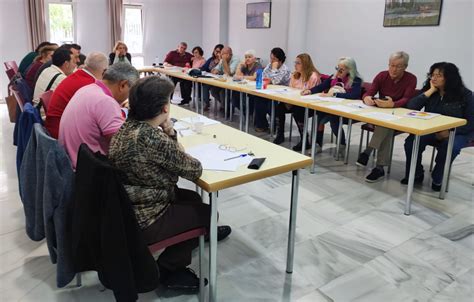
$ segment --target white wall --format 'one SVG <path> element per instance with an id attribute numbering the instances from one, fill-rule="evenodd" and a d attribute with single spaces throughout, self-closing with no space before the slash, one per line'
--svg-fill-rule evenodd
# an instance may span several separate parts
<path id="1" fill-rule="evenodd" d="M 83 47 L 81 51 L 85 54 L 94 51 L 100 51 L 106 53 L 107 55 L 111 52 L 112 48 L 110 44 L 110 23 L 108 17 L 108 7 L 107 0 L 74 0 L 77 19 L 76 20 L 77 32 L 76 42 Z"/>
<path id="2" fill-rule="evenodd" d="M 29 42 L 25 33 L 27 32 L 26 15 L 26 8 L 23 1 L 13 0 L 0 0 L 0 80 L 0 99 L 7 95 L 7 89 L 8 79 L 5 73 L 3 62 L 13 60 L 17 61 L 18 64 L 25 54 L 30 51 Z"/>
<path id="3" fill-rule="evenodd" d="M 389 54 L 398 50 L 405 50 L 410 56 L 410 61 L 408 69 L 418 77 L 418 88 L 422 85 L 430 66 L 435 62 L 442 61 L 449 61 L 455 63 L 460 69 L 465 83 L 469 88 L 474 89 L 473 66 L 473 0 L 444 0 L 442 8 L 440 26 L 428 27 L 383 27 L 384 1 L 374 0 L 355 1 L 347 0 L 320 0 L 310 1 L 309 10 L 307 44 L 309 52 L 314 56 L 320 70 L 326 73 L 332 73 L 337 57 L 344 56 L 351 56 L 355 58 L 361 73 L 366 81 L 371 81 L 378 72 L 387 68 Z"/>
<path id="4" fill-rule="evenodd" d="M 270 50 L 274 47 L 280 47 L 286 51 L 288 47 L 288 21 L 289 1 L 300 1 L 298 0 L 272 0 L 271 23 L 271 29 L 246 29 L 246 3 L 251 2 L 257 2 L 254 0 L 230 0 L 229 5 L 229 45 L 233 48 L 233 53 L 241 57 L 244 52 L 249 49 L 255 49 L 258 57 L 268 60 L 270 54 Z M 290 57 L 288 60 L 292 60 Z"/>

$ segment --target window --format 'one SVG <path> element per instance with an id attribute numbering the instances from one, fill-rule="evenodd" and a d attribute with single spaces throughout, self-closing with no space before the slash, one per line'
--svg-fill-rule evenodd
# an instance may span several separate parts
<path id="1" fill-rule="evenodd" d="M 48 40 L 52 42 L 60 45 L 66 43 L 74 43 L 75 39 L 75 26 L 74 17 L 73 4 L 69 2 L 64 3 L 64 2 L 59 3 L 51 1 L 51 3 L 48 3 L 47 10 L 47 28 Z"/>
<path id="2" fill-rule="evenodd" d="M 125 5 L 124 36 L 124 41 L 128 48 L 128 52 L 132 55 L 132 64 L 137 67 L 140 67 L 144 65 L 143 46 L 143 28 L 142 11 L 142 7 L 137 5 Z"/>

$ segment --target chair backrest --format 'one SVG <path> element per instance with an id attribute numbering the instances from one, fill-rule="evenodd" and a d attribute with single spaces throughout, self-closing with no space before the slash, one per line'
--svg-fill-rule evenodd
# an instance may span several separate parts
<path id="1" fill-rule="evenodd" d="M 18 91 L 19 94 L 21 94 L 22 98 L 24 101 L 24 103 L 28 102 L 32 102 L 33 95 L 33 91 L 32 90 L 25 80 L 22 78 L 17 78 L 12 83 L 15 90 Z"/>
<path id="2" fill-rule="evenodd" d="M 49 106 L 49 104 L 50 100 L 53 93 L 53 91 L 51 90 L 49 90 L 40 95 L 40 100 L 43 106 L 45 112 L 46 114 Z"/>
<path id="3" fill-rule="evenodd" d="M 16 89 L 13 85 L 9 87 L 10 92 L 15 98 L 20 108 L 21 112 L 23 112 L 24 108 L 24 106 L 26 103 L 24 99 L 23 99 L 21 95 Z"/>
<path id="4" fill-rule="evenodd" d="M 13 68 L 9 68 L 11 69 L 6 69 L 6 72 L 7 76 L 10 81 L 14 78 L 17 73 Z"/>
<path id="5" fill-rule="evenodd" d="M 6 61 L 8 62 L 4 62 L 5 67 L 8 71 L 8 69 L 13 69 L 16 74 L 18 71 L 18 66 L 16 62 L 17 61 Z"/>

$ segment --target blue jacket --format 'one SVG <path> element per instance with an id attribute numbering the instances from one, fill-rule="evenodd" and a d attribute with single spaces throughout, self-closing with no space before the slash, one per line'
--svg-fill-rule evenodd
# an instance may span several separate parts
<path id="1" fill-rule="evenodd" d="M 17 154 L 16 159 L 18 178 L 21 179 L 20 168 L 23 158 L 23 154 L 26 148 L 31 135 L 34 123 L 38 123 L 42 124 L 42 120 L 39 111 L 30 103 L 24 104 L 24 111 L 20 115 L 17 125 L 18 125 L 17 138 Z M 20 190 L 20 195 L 22 191 Z M 20 185 L 20 189 L 21 189 L 21 184 Z"/>
<path id="2" fill-rule="evenodd" d="M 74 174 L 70 160 L 64 148 L 54 139 L 49 136 L 38 122 L 34 126 L 31 138 L 25 151 L 21 169 L 21 194 L 24 205 L 27 235 L 33 240 L 38 241 L 46 237 L 48 247 L 52 263 L 57 263 L 57 287 L 65 287 L 75 276 L 71 255 L 71 238 L 70 229 L 71 215 L 70 210 L 73 190 Z"/>

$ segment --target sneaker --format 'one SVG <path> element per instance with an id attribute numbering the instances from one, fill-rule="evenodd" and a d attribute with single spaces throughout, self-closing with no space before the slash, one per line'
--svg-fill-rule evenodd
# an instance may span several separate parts
<path id="1" fill-rule="evenodd" d="M 256 127 L 255 130 L 255 131 L 260 133 L 263 132 L 268 132 L 269 129 L 267 128 L 260 128 Z"/>
<path id="2" fill-rule="evenodd" d="M 323 151 L 321 146 L 317 144 L 316 145 L 316 151 L 315 149 L 316 154 L 322 153 L 322 151 Z"/>
<path id="3" fill-rule="evenodd" d="M 297 145 L 293 146 L 292 149 L 294 151 L 302 151 L 302 141 L 300 141 Z M 311 145 L 307 143 L 309 142 L 307 141 L 305 148 L 307 150 L 311 149 Z"/>
<path id="4" fill-rule="evenodd" d="M 223 240 L 229 236 L 231 234 L 232 230 L 230 226 L 225 225 L 223 226 L 218 226 L 217 231 L 217 241 L 219 241 Z M 206 234 L 205 237 L 205 241 L 208 242 L 209 242 L 209 234 Z"/>
<path id="5" fill-rule="evenodd" d="M 367 165 L 368 161 L 370 156 L 365 153 L 360 153 L 358 158 L 356 162 L 356 165 L 362 167 L 368 166 Z"/>
<path id="6" fill-rule="evenodd" d="M 433 182 L 432 183 L 431 187 L 433 191 L 438 192 L 440 192 L 442 187 L 442 185 L 441 184 L 437 184 Z"/>
<path id="7" fill-rule="evenodd" d="M 284 142 L 285 138 L 284 140 L 284 135 L 282 134 L 277 134 L 276 138 L 274 139 L 273 143 L 279 145 Z"/>
<path id="8" fill-rule="evenodd" d="M 189 268 L 184 268 L 172 272 L 168 272 L 165 277 L 160 276 L 160 281 L 163 286 L 168 289 L 171 290 L 181 291 L 189 293 L 195 293 L 199 292 L 199 279 L 193 270 Z M 203 284 L 207 285 L 208 283 L 207 279 L 205 279 Z M 162 269 L 160 267 L 160 274 Z"/>
<path id="9" fill-rule="evenodd" d="M 414 184 L 417 185 L 418 185 L 422 184 L 424 179 L 424 175 L 423 174 L 420 176 L 415 176 Z M 408 185 L 408 179 L 410 178 L 406 177 L 404 178 L 399 182 L 403 185 Z"/>
<path id="10" fill-rule="evenodd" d="M 187 105 L 191 102 L 188 100 L 187 101 L 183 100 L 178 104 L 180 106 Z"/>
<path id="11" fill-rule="evenodd" d="M 376 182 L 380 180 L 384 177 L 385 174 L 383 169 L 375 168 L 374 168 L 369 175 L 365 178 L 366 182 L 372 183 Z"/>

